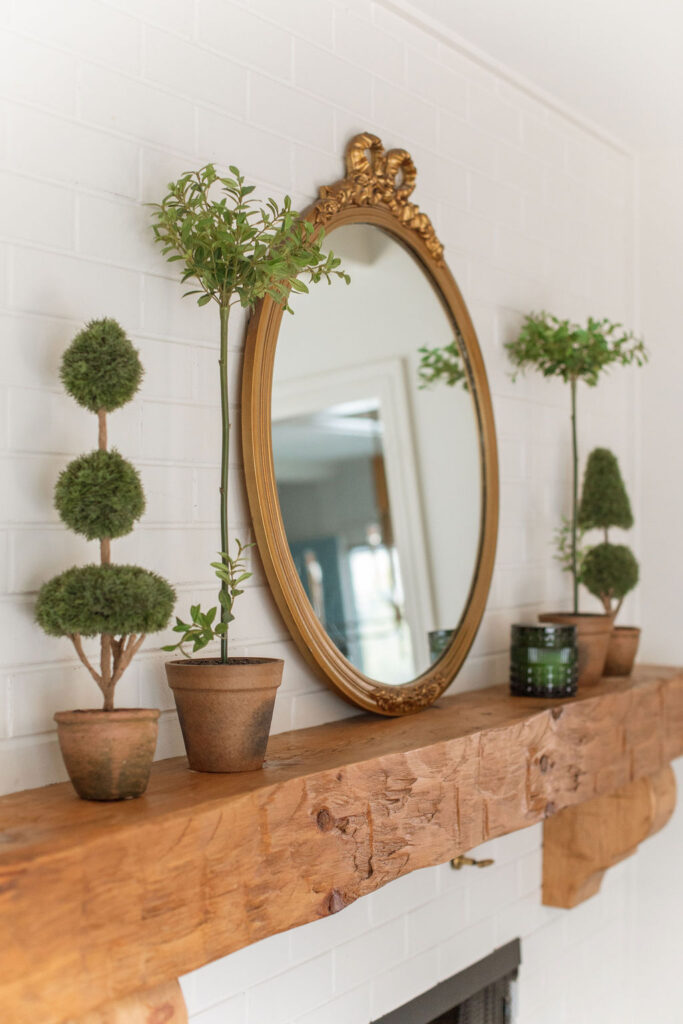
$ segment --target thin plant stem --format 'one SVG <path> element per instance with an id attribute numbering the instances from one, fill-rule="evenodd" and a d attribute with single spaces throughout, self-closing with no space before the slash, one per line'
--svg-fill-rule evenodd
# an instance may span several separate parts
<path id="1" fill-rule="evenodd" d="M 228 326 L 230 309 L 228 305 L 220 304 L 220 355 L 219 360 L 222 430 L 220 494 L 221 559 L 227 566 L 229 540 L 228 535 L 228 481 L 230 429 L 229 412 L 228 369 L 227 359 L 228 351 Z M 224 665 L 228 660 L 228 638 L 227 629 L 220 637 L 220 660 Z M 221 621 L 228 626 L 228 610 L 221 602 Z M 221 593 L 229 600 L 228 584 L 221 580 Z"/>
<path id="2" fill-rule="evenodd" d="M 98 446 L 99 450 L 106 450 L 108 441 L 107 436 L 107 428 L 106 411 L 104 408 L 100 408 L 97 413 L 98 417 Z"/>
<path id="3" fill-rule="evenodd" d="M 577 385 L 576 378 L 572 377 L 571 382 L 571 413 L 572 435 L 572 454 L 573 466 L 572 489 L 571 547 L 571 559 L 573 583 L 573 613 L 578 615 L 578 595 L 579 591 L 577 561 L 577 521 L 578 499 L 578 450 L 576 412 L 576 399 Z"/>

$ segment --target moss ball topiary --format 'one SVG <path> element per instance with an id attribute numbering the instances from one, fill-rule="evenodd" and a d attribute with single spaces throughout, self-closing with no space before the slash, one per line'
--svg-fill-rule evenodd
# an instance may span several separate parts
<path id="1" fill-rule="evenodd" d="M 609 449 L 597 448 L 589 455 L 584 476 L 581 501 L 578 513 L 578 524 L 585 529 L 617 527 L 628 529 L 633 525 L 632 511 L 617 459 Z"/>
<path id="2" fill-rule="evenodd" d="M 95 450 L 72 461 L 60 474 L 55 489 L 55 506 L 65 524 L 74 531 L 85 536 L 88 540 L 120 537 L 130 532 L 135 521 L 140 518 L 145 508 L 145 498 L 140 478 L 136 469 L 116 451 Z"/>
<path id="3" fill-rule="evenodd" d="M 66 390 L 79 404 L 96 413 L 101 409 L 111 412 L 128 402 L 139 388 L 143 374 L 142 366 L 137 352 L 121 327 L 113 318 L 90 321 L 76 336 L 62 358 L 60 376 Z"/>
<path id="4" fill-rule="evenodd" d="M 637 585 L 639 577 L 639 566 L 631 550 L 626 546 L 603 543 L 589 550 L 585 557 L 582 568 L 581 581 L 592 594 L 600 598 L 608 597 L 620 600 Z"/>
<path id="5" fill-rule="evenodd" d="M 108 564 L 72 568 L 46 582 L 39 591 L 36 607 L 36 620 L 46 633 L 55 636 L 112 634 L 117 635 L 151 633 L 164 629 L 170 619 L 176 596 L 172 587 L 162 578 L 154 573 L 136 566 Z"/>

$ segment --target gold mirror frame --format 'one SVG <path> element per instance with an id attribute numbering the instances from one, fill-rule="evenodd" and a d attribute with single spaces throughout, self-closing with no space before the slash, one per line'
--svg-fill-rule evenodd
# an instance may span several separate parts
<path id="1" fill-rule="evenodd" d="M 482 478 L 482 505 L 478 556 L 467 603 L 450 645 L 436 663 L 409 684 L 383 684 L 364 675 L 351 664 L 332 642 L 309 602 L 292 560 L 280 509 L 273 460 L 271 426 L 271 403 L 274 362 L 283 309 L 268 297 L 261 302 L 250 319 L 245 348 L 242 393 L 243 454 L 249 503 L 259 550 L 274 598 L 286 623 L 303 656 L 322 679 L 360 707 L 391 717 L 413 713 L 432 705 L 454 679 L 473 642 L 484 611 L 494 565 L 498 520 L 498 464 L 494 421 L 489 388 L 479 343 L 462 295 L 443 258 L 443 248 L 427 215 L 408 199 L 417 181 L 414 162 L 404 149 L 385 152 L 378 137 L 365 132 L 352 138 L 346 149 L 346 176 L 332 185 L 320 187 L 320 198 L 301 215 L 329 233 L 342 225 L 365 223 L 379 227 L 405 246 L 422 266 L 463 339 L 480 439 Z"/>

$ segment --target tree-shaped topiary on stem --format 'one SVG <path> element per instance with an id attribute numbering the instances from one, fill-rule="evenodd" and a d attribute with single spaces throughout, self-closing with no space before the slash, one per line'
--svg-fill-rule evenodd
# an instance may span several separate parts
<path id="1" fill-rule="evenodd" d="M 251 574 L 245 569 L 245 546 L 238 540 L 236 557 L 228 554 L 228 466 L 230 431 L 228 400 L 228 332 L 230 312 L 236 305 L 250 310 L 258 300 L 268 296 L 292 313 L 287 301 L 290 291 L 308 292 L 302 274 L 312 283 L 337 277 L 350 281 L 334 254 L 322 252 L 323 230 L 304 220 L 292 209 L 289 195 L 279 205 L 273 198 L 263 203 L 251 197 L 256 186 L 248 185 L 236 167 L 230 166 L 230 176 L 220 177 L 211 163 L 197 171 L 187 173 L 168 185 L 168 194 L 154 208 L 153 234 L 169 261 L 182 263 L 182 282 L 191 281 L 199 285 L 184 294 L 197 296 L 200 307 L 212 301 L 218 305 L 220 318 L 220 344 L 219 373 L 222 422 L 219 502 L 221 538 L 220 561 L 212 564 L 219 582 L 220 619 L 214 626 L 217 608 L 204 613 L 198 604 L 191 607 L 191 623 L 177 619 L 174 630 L 182 636 L 178 644 L 164 648 L 171 651 L 190 642 L 195 653 L 219 636 L 221 663 L 228 663 L 228 628 L 234 617 L 234 602 L 242 592 L 241 586 Z"/>
<path id="2" fill-rule="evenodd" d="M 591 452 L 585 469 L 581 501 L 578 511 L 578 525 L 583 530 L 598 529 L 604 531 L 604 541 L 588 550 L 581 565 L 580 580 L 592 594 L 600 599 L 607 614 L 614 616 L 618 614 L 625 595 L 637 585 L 640 567 L 628 546 L 610 544 L 608 531 L 611 526 L 629 530 L 633 524 L 633 517 L 629 500 L 616 457 L 607 449 L 599 448 Z"/>
<path id="3" fill-rule="evenodd" d="M 595 387 L 603 373 L 612 365 L 642 365 L 648 359 L 644 343 L 620 325 L 604 319 L 589 318 L 585 327 L 560 319 L 545 312 L 526 315 L 519 336 L 505 345 L 512 363 L 521 370 L 532 367 L 546 377 L 557 377 L 570 385 L 571 402 L 572 454 L 572 511 L 569 523 L 569 567 L 573 577 L 573 612 L 578 614 L 579 558 L 577 539 L 578 480 L 577 401 L 577 383 L 581 381 Z"/>
<path id="4" fill-rule="evenodd" d="M 100 543 L 100 564 L 73 567 L 45 583 L 38 594 L 35 618 L 48 635 L 67 636 L 103 694 L 103 710 L 113 711 L 114 688 L 148 633 L 163 630 L 171 617 L 176 593 L 162 577 L 136 566 L 111 564 L 111 539 L 128 534 L 145 509 L 144 493 L 137 470 L 116 451 L 107 448 L 107 414 L 128 402 L 135 395 L 142 378 L 142 367 L 136 350 L 117 322 L 108 318 L 88 323 L 62 356 L 61 378 L 67 392 L 82 406 L 98 415 L 98 449 L 73 460 L 60 475 L 55 490 L 55 505 L 64 523 L 75 532 Z M 82 638 L 100 635 L 100 663 L 98 672 L 84 653 Z"/>

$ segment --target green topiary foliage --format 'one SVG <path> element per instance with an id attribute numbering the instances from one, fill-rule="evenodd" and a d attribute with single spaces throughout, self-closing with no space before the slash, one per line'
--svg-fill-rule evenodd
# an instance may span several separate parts
<path id="1" fill-rule="evenodd" d="M 122 406 L 132 398 L 140 386 L 143 374 L 142 366 L 137 352 L 120 325 L 112 318 L 91 321 L 77 334 L 63 356 L 61 365 L 60 376 L 66 390 L 79 404 L 96 413 L 101 409 L 110 412 Z"/>
<path id="2" fill-rule="evenodd" d="M 631 550 L 623 545 L 614 545 L 604 542 L 591 549 L 583 561 L 581 581 L 592 594 L 600 598 L 608 611 L 611 611 L 611 599 L 620 600 L 635 587 L 639 578 L 639 566 Z"/>
<path id="3" fill-rule="evenodd" d="M 596 448 L 590 455 L 587 462 L 583 483 L 582 496 L 578 512 L 578 525 L 584 529 L 606 529 L 613 526 L 628 529 L 633 526 L 633 516 L 629 500 L 616 458 L 612 452 L 604 448 Z"/>
<path id="4" fill-rule="evenodd" d="M 162 630 L 170 619 L 176 596 L 172 587 L 162 577 L 140 567 L 129 565 L 106 564 L 74 567 L 46 582 L 39 591 L 36 607 L 36 619 L 45 632 L 53 636 L 145 634 Z"/>
<path id="5" fill-rule="evenodd" d="M 85 536 L 88 540 L 120 537 L 130 532 L 134 523 L 144 512 L 145 500 L 141 481 L 137 470 L 115 450 L 96 450 L 72 461 L 61 473 L 55 488 L 55 506 L 65 524 L 74 531 Z"/>

